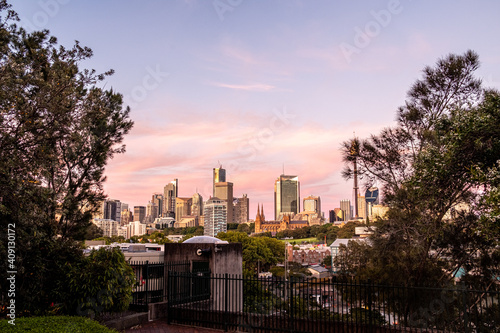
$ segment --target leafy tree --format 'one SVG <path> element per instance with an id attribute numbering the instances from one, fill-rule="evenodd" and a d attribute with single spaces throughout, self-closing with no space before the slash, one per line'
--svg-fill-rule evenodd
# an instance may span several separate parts
<path id="1" fill-rule="evenodd" d="M 92 316 L 97 315 L 102 312 L 118 312 L 126 310 L 132 298 L 132 288 L 135 282 L 135 275 L 130 265 L 127 263 L 123 254 L 118 248 L 108 249 L 103 248 L 97 251 L 93 251 L 89 256 L 84 258 L 80 263 L 66 263 L 67 273 L 69 283 L 67 287 L 68 296 L 65 297 L 66 301 L 65 307 L 67 313 L 71 313 L 79 315 Z"/>
<path id="2" fill-rule="evenodd" d="M 500 276 L 500 256 L 498 248 L 498 230 L 493 226 L 498 224 L 487 212 L 499 206 L 494 194 L 494 184 L 484 175 L 495 166 L 500 157 L 500 97 L 497 91 L 482 89 L 480 80 L 473 75 L 479 64 L 478 55 L 470 50 L 462 55 L 450 55 L 438 61 L 435 67 L 425 67 L 423 77 L 410 88 L 405 105 L 399 108 L 397 125 L 367 139 L 355 139 L 344 143 L 343 150 L 344 159 L 348 164 L 343 174 L 346 178 L 352 177 L 354 170 L 349 166 L 356 159 L 360 174 L 371 181 L 376 179 L 383 186 L 384 202 L 390 207 L 387 218 L 371 238 L 369 249 L 351 249 L 364 258 L 361 266 L 352 265 L 347 275 L 357 274 L 371 276 L 373 280 L 386 283 L 392 283 L 446 285 L 452 281 L 454 274 L 459 268 L 466 268 L 468 276 L 464 279 L 486 287 L 493 287 L 492 276 Z M 490 193 L 493 200 L 481 200 L 485 191 Z M 353 145 L 359 149 L 351 151 Z"/>
<path id="3" fill-rule="evenodd" d="M 102 187 L 106 162 L 116 154 L 125 152 L 121 142 L 134 123 L 129 119 L 129 109 L 122 106 L 122 95 L 98 86 L 112 71 L 102 74 L 79 69 L 79 63 L 91 57 L 93 52 L 88 48 L 80 46 L 78 42 L 70 49 L 58 45 L 56 38 L 49 35 L 48 31 L 27 32 L 15 24 L 18 19 L 5 0 L 0 0 L 0 220 L 2 224 L 0 231 L 0 257 L 7 258 L 7 226 L 15 227 L 16 237 L 16 259 L 14 264 L 17 271 L 16 282 L 16 304 L 18 311 L 43 312 L 49 304 L 62 302 L 66 285 L 62 262 L 77 262 L 82 255 L 76 242 L 87 238 L 92 215 L 98 208 L 99 202 L 105 198 Z M 7 289 L 6 282 L 7 262 L 3 261 L 0 266 L 0 283 L 3 295 Z"/>
<path id="4" fill-rule="evenodd" d="M 225 240 L 229 242 L 233 242 L 242 243 L 243 257 L 243 268 L 245 272 L 254 275 L 257 271 L 259 264 L 262 270 L 266 270 L 279 262 L 283 262 L 285 253 L 285 244 L 282 242 L 273 238 L 265 237 L 250 237 L 245 233 L 232 231 L 228 231 L 227 233 L 222 232 L 216 236 L 222 240 Z"/>

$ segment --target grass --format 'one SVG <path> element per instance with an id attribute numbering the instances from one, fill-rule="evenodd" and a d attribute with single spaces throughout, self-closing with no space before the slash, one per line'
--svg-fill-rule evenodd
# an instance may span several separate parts
<path id="1" fill-rule="evenodd" d="M 285 242 L 285 241 L 291 244 L 295 244 L 299 245 L 303 243 L 301 242 L 312 243 L 317 243 L 318 241 L 319 240 L 315 237 L 309 237 L 311 238 L 295 239 L 283 239 L 280 241 Z"/>
<path id="2" fill-rule="evenodd" d="M 24 317 L 15 319 L 15 325 L 10 325 L 7 319 L 0 320 L 0 332 L 22 332 L 43 333 L 54 332 L 69 333 L 73 332 L 86 333 L 116 333 L 117 331 L 108 328 L 92 320 L 83 317 L 61 316 L 43 316 L 39 317 Z"/>

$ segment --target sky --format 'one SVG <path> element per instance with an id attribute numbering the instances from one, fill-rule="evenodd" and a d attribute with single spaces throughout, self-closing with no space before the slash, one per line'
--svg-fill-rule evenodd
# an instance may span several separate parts
<path id="1" fill-rule="evenodd" d="M 94 56 L 81 64 L 81 68 L 94 68 L 98 73 L 113 69 L 116 73 L 105 80 L 104 87 L 122 93 L 135 125 L 124 141 L 126 152 L 116 156 L 107 164 L 104 188 L 109 197 L 135 206 L 147 204 L 154 192 L 162 192 L 165 185 L 175 178 L 179 178 L 179 196 L 187 197 L 199 192 L 206 201 L 212 193 L 212 169 L 221 165 L 226 169 L 227 181 L 234 182 L 234 196 L 248 195 L 250 202 L 250 219 L 255 217 L 258 204 L 263 204 L 266 216 L 273 216 L 274 181 L 282 173 L 299 176 L 302 199 L 310 195 L 320 196 L 324 213 L 340 206 L 340 200 L 353 198 L 352 182 L 342 179 L 341 143 L 354 137 L 365 138 L 395 124 L 396 109 L 403 104 L 410 86 L 420 77 L 424 66 L 433 66 L 437 60 L 451 53 L 461 54 L 470 49 L 479 53 L 481 66 L 477 73 L 487 87 L 500 89 L 500 2 L 461 0 L 425 1 L 399 0 L 370 1 L 242 0 L 147 0 L 143 1 L 121 0 L 26 0 L 11 3 L 21 19 L 20 24 L 30 31 L 48 29 L 61 45 L 69 47 L 77 41 L 93 50 Z"/>

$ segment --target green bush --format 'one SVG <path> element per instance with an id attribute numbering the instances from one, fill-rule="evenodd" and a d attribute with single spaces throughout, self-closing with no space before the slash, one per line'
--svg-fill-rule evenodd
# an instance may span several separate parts
<path id="1" fill-rule="evenodd" d="M 116 331 L 103 326 L 96 322 L 87 318 L 66 316 L 44 316 L 40 317 L 31 317 L 15 319 L 15 325 L 9 324 L 7 320 L 0 320 L 0 332 L 21 332 L 46 333 L 50 332 L 67 333 L 77 332 L 82 333 L 115 333 Z"/>
<path id="2" fill-rule="evenodd" d="M 73 266 L 68 262 L 68 278 L 69 282 L 68 291 L 68 295 L 65 312 L 66 313 L 88 316 L 93 316 L 103 312 L 119 312 L 127 309 L 132 297 L 132 288 L 135 282 L 135 276 L 131 267 L 125 260 L 124 256 L 119 248 L 107 249 L 103 248 L 97 251 L 94 251 L 80 263 Z"/>

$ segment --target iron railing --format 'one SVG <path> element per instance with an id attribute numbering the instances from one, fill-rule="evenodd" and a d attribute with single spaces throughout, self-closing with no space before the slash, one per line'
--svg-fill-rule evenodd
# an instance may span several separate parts
<path id="1" fill-rule="evenodd" d="M 366 283 L 351 282 L 347 283 L 336 282 L 330 279 L 298 281 L 286 281 L 274 279 L 262 279 L 229 275 L 195 275 L 188 273 L 168 272 L 168 322 L 209 327 L 228 331 L 265 332 L 426 332 L 500 332 L 500 321 L 499 292 L 467 289 L 459 286 L 451 289 L 382 286 Z"/>

